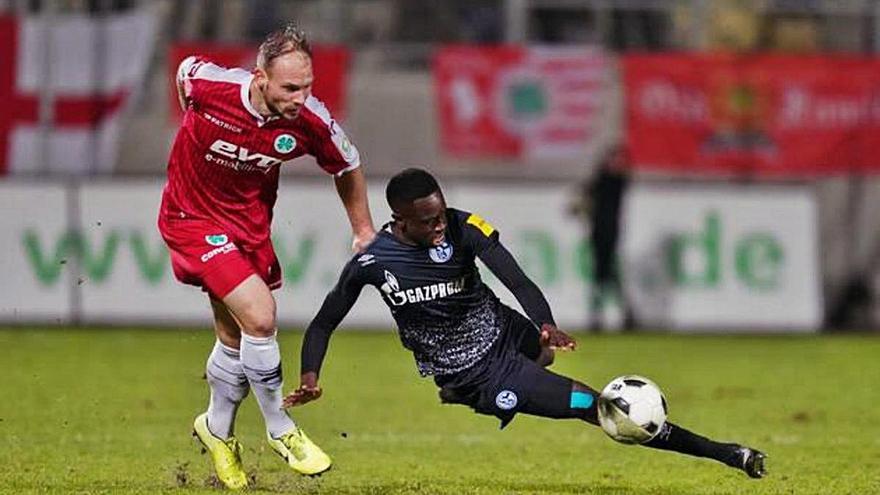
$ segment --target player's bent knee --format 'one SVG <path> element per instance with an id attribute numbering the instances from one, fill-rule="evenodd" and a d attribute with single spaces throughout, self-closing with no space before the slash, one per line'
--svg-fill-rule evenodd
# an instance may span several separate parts
<path id="1" fill-rule="evenodd" d="M 242 331 L 248 335 L 256 337 L 269 337 L 275 334 L 277 326 L 275 315 L 271 313 L 264 313 L 262 314 L 252 314 L 242 319 Z"/>
<path id="2" fill-rule="evenodd" d="M 237 286 L 234 290 L 225 297 L 222 301 L 238 321 L 243 333 L 256 337 L 268 337 L 274 335 L 276 328 L 276 307 L 274 299 L 264 281 L 255 275 L 251 275 Z"/>

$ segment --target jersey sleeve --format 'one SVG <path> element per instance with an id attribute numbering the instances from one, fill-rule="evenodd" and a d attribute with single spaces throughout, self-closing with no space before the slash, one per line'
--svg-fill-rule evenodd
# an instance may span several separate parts
<path id="1" fill-rule="evenodd" d="M 471 249 L 476 256 L 480 256 L 484 251 L 497 245 L 501 242 L 499 233 L 494 226 L 477 214 L 458 210 L 454 213 L 460 223 L 461 221 L 462 239 L 465 245 Z"/>
<path id="2" fill-rule="evenodd" d="M 342 128 L 331 115 L 323 103 L 312 95 L 306 101 L 306 108 L 317 117 L 314 132 L 315 139 L 312 148 L 312 152 L 319 166 L 327 172 L 336 176 L 340 176 L 347 172 L 357 168 L 361 165 L 359 151 L 350 140 Z"/>
<path id="3" fill-rule="evenodd" d="M 319 311 L 307 328 L 302 345 L 301 356 L 301 373 L 312 372 L 319 374 L 329 343 L 332 334 L 356 302 L 366 281 L 363 271 L 356 257 L 345 266 L 336 285 L 327 295 Z"/>
<path id="4" fill-rule="evenodd" d="M 192 105 L 198 106 L 204 96 L 206 81 L 208 79 L 223 79 L 225 73 L 229 73 L 229 69 L 219 66 L 199 56 L 188 56 L 179 64 L 176 76 L 176 83 L 179 91 L 183 99 L 181 102 L 184 110 Z"/>
<path id="5" fill-rule="evenodd" d="M 458 211 L 459 218 L 462 222 L 463 240 L 498 279 L 510 290 L 534 324 L 539 327 L 545 323 L 555 324 L 551 309 L 543 294 L 537 286 L 523 271 L 512 255 L 501 243 L 498 231 L 487 221 L 478 215 L 473 213 Z"/>
<path id="6" fill-rule="evenodd" d="M 184 110 L 194 102 L 195 94 L 193 80 L 196 76 L 199 70 L 203 68 L 207 61 L 197 56 L 188 56 L 179 64 L 176 76 L 176 82 L 179 92 L 182 97 L 181 104 Z"/>

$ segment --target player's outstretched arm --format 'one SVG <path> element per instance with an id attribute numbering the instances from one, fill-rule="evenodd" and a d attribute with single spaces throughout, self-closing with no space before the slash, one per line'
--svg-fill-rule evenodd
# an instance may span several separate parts
<path id="1" fill-rule="evenodd" d="M 363 252 L 375 236 L 375 230 L 370 213 L 367 196 L 366 181 L 362 169 L 358 167 L 334 178 L 337 191 L 344 206 L 351 225 L 353 236 L 352 250 L 356 252 Z"/>
<path id="2" fill-rule="evenodd" d="M 318 313 L 306 329 L 301 350 L 301 386 L 284 398 L 284 407 L 291 407 L 304 404 L 317 399 L 322 395 L 322 391 L 318 385 L 318 379 L 321 367 L 328 348 L 331 335 L 351 309 L 357 300 L 364 284 L 361 278 L 357 260 L 353 259 L 346 265 L 336 285 L 326 297 Z"/>
<path id="3" fill-rule="evenodd" d="M 523 271 L 510 252 L 500 243 L 500 242 L 496 242 L 481 252 L 478 256 L 486 265 L 511 292 L 523 308 L 529 318 L 540 328 L 553 335 L 560 331 L 556 327 L 549 304 L 543 294 L 537 286 Z"/>

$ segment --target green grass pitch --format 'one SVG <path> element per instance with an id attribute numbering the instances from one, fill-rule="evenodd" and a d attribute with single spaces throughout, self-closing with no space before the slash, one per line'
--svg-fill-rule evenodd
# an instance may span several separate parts
<path id="1" fill-rule="evenodd" d="M 669 400 L 671 420 L 713 438 L 739 441 L 764 449 L 769 455 L 770 476 L 758 482 L 715 462 L 613 443 L 600 430 L 574 420 L 558 421 L 520 416 L 504 431 L 499 431 L 497 421 L 460 406 L 440 405 L 432 381 L 418 377 L 410 354 L 400 346 L 394 333 L 341 332 L 334 335 L 323 373 L 324 398 L 294 411 L 295 420 L 335 459 L 334 469 L 319 478 L 299 478 L 266 445 L 258 409 L 250 396 L 239 413 L 237 433 L 245 448 L 244 464 L 256 481 L 256 493 L 470 494 L 537 493 L 636 494 L 879 494 L 880 482 L 880 339 L 873 336 L 767 337 L 641 335 L 596 337 L 579 334 L 580 350 L 558 357 L 554 369 L 600 388 L 616 374 L 641 373 L 661 384 Z M 212 484 L 208 457 L 201 455 L 190 435 L 191 419 L 207 406 L 203 367 L 214 338 L 205 330 L 12 328 L 0 330 L 0 391 L 0 493 L 220 493 Z M 283 331 L 281 339 L 288 389 L 297 384 L 300 332 Z"/>

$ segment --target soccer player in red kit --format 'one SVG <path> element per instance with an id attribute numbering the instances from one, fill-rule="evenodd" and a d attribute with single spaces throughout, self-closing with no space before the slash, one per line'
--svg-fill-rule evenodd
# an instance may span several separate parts
<path id="1" fill-rule="evenodd" d="M 269 35 L 259 48 L 255 70 L 226 69 L 195 56 L 185 59 L 178 69 L 176 81 L 184 118 L 172 148 L 158 222 L 159 229 L 169 248 L 174 274 L 181 282 L 199 286 L 207 293 L 213 311 L 216 342 L 207 364 L 207 380 L 210 387 L 209 409 L 194 420 L 194 433 L 210 452 L 219 479 L 230 489 L 244 489 L 248 483 L 240 458 L 241 446 L 232 433 L 237 407 L 252 389 L 266 423 L 269 444 L 297 473 L 311 475 L 325 471 L 331 464 L 330 458 L 306 436 L 282 408 L 282 378 L 280 354 L 276 338 L 276 303 L 270 291 L 281 286 L 281 270 L 270 239 L 272 211 L 277 195 L 280 165 L 305 154 L 314 156 L 319 166 L 334 177 L 336 188 L 351 223 L 356 251 L 365 247 L 375 236 L 358 152 L 321 102 L 311 95 L 313 77 L 310 46 L 303 33 L 291 25 Z"/>

